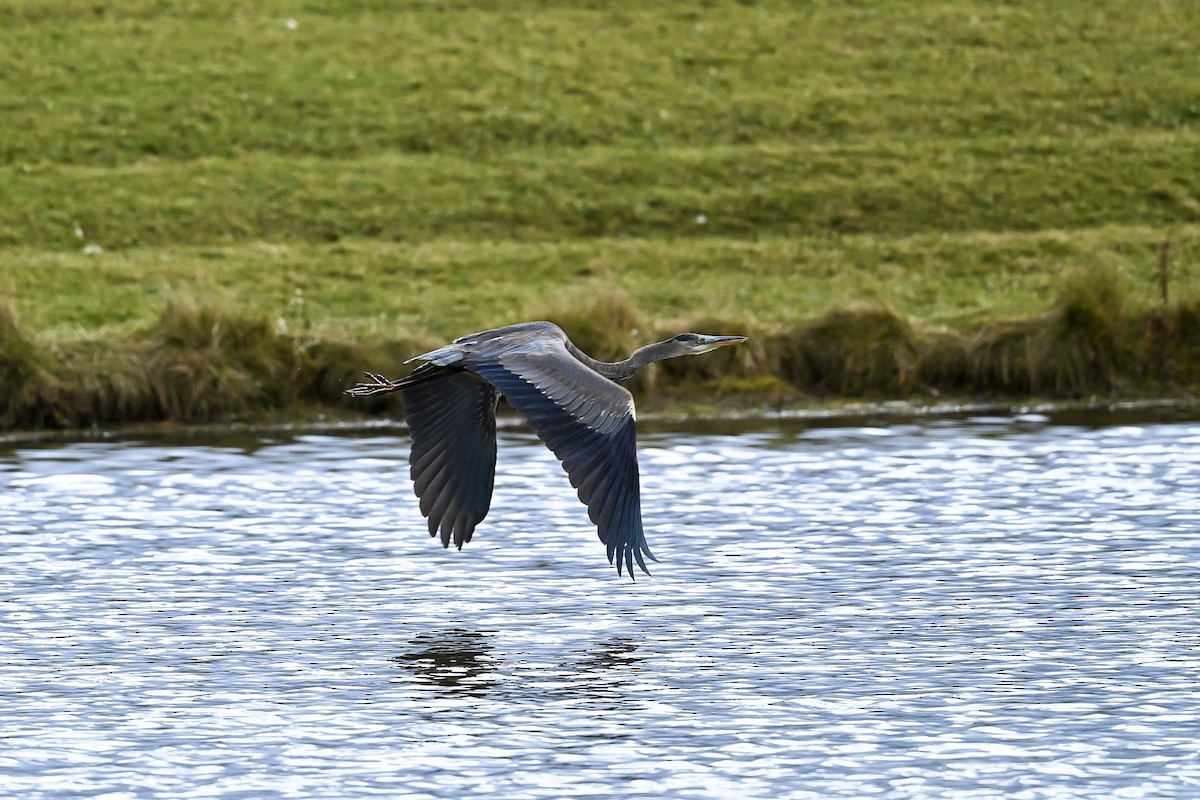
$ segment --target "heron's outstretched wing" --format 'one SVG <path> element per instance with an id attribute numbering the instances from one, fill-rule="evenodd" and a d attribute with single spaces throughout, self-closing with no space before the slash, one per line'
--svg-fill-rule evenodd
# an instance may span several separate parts
<path id="1" fill-rule="evenodd" d="M 428 528 L 432 536 L 440 535 L 443 546 L 448 547 L 451 541 L 459 548 L 471 539 L 473 531 L 488 513 L 493 489 L 496 458 L 496 435 L 495 414 L 497 394 L 493 387 L 473 374 L 457 369 L 444 369 L 430 365 L 419 369 L 399 384 L 412 440 L 410 471 L 422 514 L 428 518 Z"/>
<path id="2" fill-rule="evenodd" d="M 640 493 L 632 396 L 623 388 L 586 367 L 566 350 L 562 341 L 546 341 L 504 352 L 494 359 L 469 360 L 463 365 L 487 379 L 526 418 L 538 435 L 560 459 L 607 548 L 610 563 L 615 563 L 620 575 L 627 568 L 632 578 L 634 562 L 649 575 L 644 558 L 656 560 L 646 545 L 640 510 Z"/>

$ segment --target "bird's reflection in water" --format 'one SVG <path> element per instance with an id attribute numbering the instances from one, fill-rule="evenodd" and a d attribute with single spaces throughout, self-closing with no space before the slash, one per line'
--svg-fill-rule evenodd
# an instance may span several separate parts
<path id="1" fill-rule="evenodd" d="M 491 654 L 492 648 L 487 632 L 464 629 L 448 629 L 440 631 L 420 634 L 411 641 L 411 650 L 390 659 L 411 672 L 421 682 L 443 687 L 466 695 L 481 696 L 499 688 L 498 679 L 488 676 L 495 672 L 496 658 Z"/>
<path id="2" fill-rule="evenodd" d="M 503 694 L 511 698 L 532 694 L 543 699 L 596 702 L 605 700 L 615 675 L 627 680 L 644 656 L 637 652 L 640 643 L 628 637 L 614 637 L 579 652 L 579 658 L 543 663 L 520 660 L 506 665 L 495 655 L 490 632 L 456 628 L 420 634 L 411 641 L 411 650 L 391 658 L 421 683 L 432 688 L 443 688 L 459 695 L 479 697 L 490 694 Z"/>
<path id="3" fill-rule="evenodd" d="M 595 644 L 582 652 L 581 657 L 564 663 L 560 674 L 565 680 L 548 693 L 556 699 L 579 708 L 602 713 L 623 711 L 627 706 L 627 698 L 622 694 L 612 692 L 613 686 L 636 679 L 637 664 L 647 656 L 637 652 L 639 643 L 630 637 L 617 636 Z M 616 740 L 628 738 L 626 733 L 596 733 L 597 738 Z"/>
<path id="4" fill-rule="evenodd" d="M 636 654 L 639 644 L 629 637 L 619 636 L 597 644 L 580 659 L 572 664 L 573 669 L 582 676 L 590 677 L 603 677 L 606 681 L 611 681 L 612 675 L 619 674 L 627 676 L 632 666 L 643 659 L 644 655 Z"/>

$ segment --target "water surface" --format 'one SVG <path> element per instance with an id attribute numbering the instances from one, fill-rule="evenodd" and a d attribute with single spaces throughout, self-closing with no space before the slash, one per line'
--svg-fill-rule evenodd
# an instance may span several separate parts
<path id="1" fill-rule="evenodd" d="M 403 435 L 305 436 L 199 442 L 87 442 L 0 450 L 0 786 L 21 798 L 714 797 L 1200 797 L 1200 425 L 1184 421 L 1083 427 L 1027 416 L 824 428 L 762 423 L 708 431 L 662 430 L 641 435 L 644 516 L 651 547 L 662 561 L 635 582 L 617 577 L 556 461 L 530 434 L 504 433 L 494 510 L 462 553 L 444 550 L 427 535 L 410 490 Z"/>

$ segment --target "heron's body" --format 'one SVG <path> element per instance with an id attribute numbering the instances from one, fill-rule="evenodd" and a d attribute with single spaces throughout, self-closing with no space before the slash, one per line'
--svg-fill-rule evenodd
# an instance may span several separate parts
<path id="1" fill-rule="evenodd" d="M 561 461 L 619 572 L 625 567 L 632 573 L 634 561 L 645 572 L 645 558 L 654 559 L 646 544 L 641 518 L 633 398 L 617 381 L 627 380 L 646 363 L 744 341 L 744 337 L 685 334 L 638 349 L 628 360 L 612 363 L 596 361 L 575 347 L 559 327 L 549 322 L 530 322 L 463 336 L 450 344 L 411 359 L 424 362 L 407 377 L 394 382 L 368 372 L 369 381 L 347 391 L 357 397 L 399 390 L 412 437 L 410 474 L 431 534 L 461 548 L 490 509 L 496 462 L 496 408 L 502 396 L 520 413 Z"/>

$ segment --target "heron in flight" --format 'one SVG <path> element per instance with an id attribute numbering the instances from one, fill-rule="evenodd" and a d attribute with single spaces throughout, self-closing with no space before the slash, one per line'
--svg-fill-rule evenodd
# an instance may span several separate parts
<path id="1" fill-rule="evenodd" d="M 633 563 L 649 575 L 644 558 L 656 560 L 647 547 L 641 517 L 633 397 L 619 382 L 629 380 L 643 365 L 679 356 L 698 354 L 747 340 L 745 336 L 720 336 L 685 333 L 637 349 L 628 359 L 612 363 L 595 360 L 578 349 L 558 326 L 546 321 L 524 323 L 467 335 L 408 361 L 424 361 L 406 378 L 393 381 L 374 373 L 364 373 L 368 380 L 345 391 L 357 397 L 400 391 L 411 436 L 410 473 L 431 536 L 440 536 L 444 548 L 452 541 L 459 550 L 490 510 L 496 459 L 496 410 L 501 396 L 518 411 L 562 463 L 619 574 L 626 568 L 633 577 Z"/>

